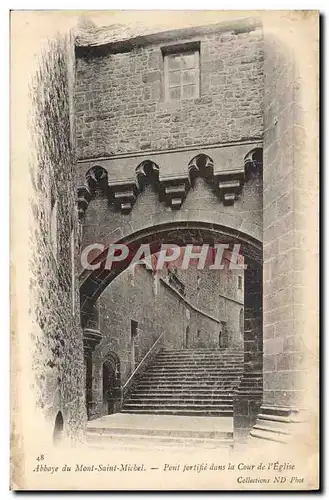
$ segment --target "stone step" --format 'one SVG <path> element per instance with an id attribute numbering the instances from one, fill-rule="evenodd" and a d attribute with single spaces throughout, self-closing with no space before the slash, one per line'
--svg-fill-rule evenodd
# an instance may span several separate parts
<path id="1" fill-rule="evenodd" d="M 164 361 L 170 361 L 174 362 L 176 360 L 184 360 L 193 362 L 194 361 L 221 361 L 225 362 L 228 361 L 232 361 L 239 362 L 244 360 L 244 356 L 219 355 L 214 354 L 214 355 L 210 354 L 206 355 L 193 355 L 189 356 L 185 355 L 178 355 L 166 356 L 159 354 L 153 359 Z"/>
<path id="2" fill-rule="evenodd" d="M 161 397 L 152 399 L 147 397 L 130 397 L 125 401 L 124 408 L 127 404 L 136 405 L 143 405 L 154 406 L 155 402 L 160 405 L 166 406 L 169 404 L 174 404 L 172 405 L 180 404 L 188 406 L 193 405 L 205 405 L 205 406 L 214 404 L 227 406 L 228 405 L 232 406 L 233 402 L 233 398 L 229 399 L 215 398 L 197 398 L 193 397 L 189 398 L 170 398 L 172 397 L 166 398 Z"/>
<path id="3" fill-rule="evenodd" d="M 250 433 L 250 437 L 253 438 L 261 439 L 269 441 L 271 441 L 279 443 L 287 443 L 289 440 L 289 436 L 284 434 L 279 433 L 270 431 L 266 429 L 255 429 L 253 428 Z"/>
<path id="4" fill-rule="evenodd" d="M 270 415 L 272 419 L 273 416 L 280 417 L 289 417 L 294 416 L 296 412 L 295 412 L 293 408 L 286 407 L 286 408 L 282 407 L 268 406 L 262 405 L 261 410 L 262 414 L 265 415 Z"/>
<path id="5" fill-rule="evenodd" d="M 212 352 L 204 354 L 196 353 L 182 353 L 178 351 L 178 352 L 170 354 L 159 353 L 156 355 L 156 359 L 164 359 L 168 360 L 183 359 L 191 359 L 191 360 L 204 359 L 229 360 L 227 359 L 238 360 L 244 360 L 244 353 L 239 354 L 221 353 Z"/>
<path id="6" fill-rule="evenodd" d="M 197 377 L 179 376 L 175 377 L 161 376 L 152 376 L 147 379 L 141 380 L 140 383 L 145 383 L 145 382 L 154 384 L 157 383 L 162 383 L 167 382 L 172 384 L 175 383 L 179 386 L 181 384 L 191 383 L 194 385 L 199 385 L 205 383 L 209 385 L 214 384 L 220 383 L 225 384 L 234 384 L 239 382 L 239 377 Z"/>
<path id="7" fill-rule="evenodd" d="M 157 436 L 164 437 L 168 436 L 184 438 L 196 438 L 211 439 L 213 438 L 222 440 L 231 438 L 233 434 L 233 431 L 210 430 L 198 429 L 198 430 L 179 427 L 180 428 L 161 428 L 145 427 L 134 427 L 118 427 L 106 426 L 106 424 L 100 425 L 98 421 L 96 426 L 91 420 L 87 424 L 87 432 L 89 435 L 98 434 L 110 436 L 119 434 L 127 436 L 129 438 L 130 435 L 137 435 L 141 437 Z"/>
<path id="8" fill-rule="evenodd" d="M 135 391 L 131 393 L 130 398 L 151 398 L 149 399 L 156 398 L 154 399 L 161 398 L 159 399 L 166 398 L 172 398 L 173 396 L 185 399 L 192 399 L 198 397 L 203 398 L 207 397 L 212 398 L 228 399 L 232 399 L 232 395 L 227 394 L 220 391 L 215 393 L 210 391 L 202 391 L 194 390 L 191 394 L 191 392 L 184 391 L 180 392 L 176 390 L 170 391 L 172 392 L 167 391 L 163 391 L 158 391 Z"/>
<path id="9" fill-rule="evenodd" d="M 262 413 L 258 415 L 258 416 L 261 421 L 266 421 L 275 422 L 279 424 L 280 425 L 282 425 L 282 423 L 287 424 L 291 423 L 287 417 L 284 417 L 279 415 L 275 415 L 263 414 Z"/>
<path id="10" fill-rule="evenodd" d="M 232 361 L 241 362 L 244 360 L 244 356 L 220 355 L 216 354 L 198 355 L 178 355 L 180 354 L 174 355 L 164 355 L 158 354 L 155 359 L 157 360 L 166 361 L 184 360 L 193 362 L 194 361 L 224 361 L 222 362 L 228 361 Z"/>
<path id="11" fill-rule="evenodd" d="M 229 357 L 225 358 L 221 357 L 212 357 L 208 356 L 201 358 L 185 358 L 187 357 L 181 358 L 177 357 L 169 358 L 164 358 L 157 356 L 154 360 L 155 363 L 168 363 L 173 364 L 177 363 L 204 364 L 210 363 L 213 364 L 220 364 L 218 363 L 227 364 L 235 364 L 239 365 L 239 364 L 243 365 L 243 358 L 235 358 Z"/>
<path id="12" fill-rule="evenodd" d="M 220 351 L 213 349 L 215 350 L 205 351 L 182 350 L 172 351 L 162 351 L 158 352 L 157 357 L 164 357 L 173 358 L 178 356 L 185 357 L 183 356 L 190 357 L 201 357 L 199 356 L 205 357 L 209 356 L 226 357 L 244 357 L 244 352 L 240 351 Z"/>
<path id="13" fill-rule="evenodd" d="M 239 383 L 241 378 L 240 376 L 232 377 L 227 377 L 219 376 L 221 377 L 212 376 L 214 377 L 207 376 L 199 377 L 177 376 L 178 377 L 158 376 L 153 376 L 145 377 L 141 377 L 138 382 L 138 386 L 143 383 L 154 383 L 159 382 L 160 384 L 166 381 L 171 384 L 177 384 L 177 386 L 181 385 L 186 385 L 186 383 L 190 383 L 195 386 L 202 384 L 208 385 L 227 384 L 232 384 Z"/>
<path id="14" fill-rule="evenodd" d="M 206 374 L 202 376 L 195 374 L 167 374 L 149 374 L 146 376 L 141 377 L 140 381 L 150 381 L 154 382 L 159 381 L 164 381 L 166 380 L 170 382 L 184 382 L 188 381 L 193 382 L 203 382 L 205 381 L 210 383 L 217 382 L 229 383 L 232 382 L 240 381 L 241 377 L 239 375 L 219 374 Z M 250 384 L 250 387 L 254 387 L 256 384 Z"/>
<path id="15" fill-rule="evenodd" d="M 170 452 L 174 446 L 179 446 L 179 449 L 199 447 L 206 449 L 229 447 L 233 446 L 233 432 L 229 437 L 220 439 L 213 438 L 209 439 L 193 437 L 194 438 L 167 436 L 147 436 L 143 437 L 139 435 L 129 435 L 129 439 L 124 433 L 123 435 L 107 436 L 100 434 L 87 434 L 87 443 L 90 445 L 97 445 L 98 448 L 109 446 L 112 453 L 115 449 L 120 450 L 124 447 L 125 450 L 134 451 L 145 449 L 153 451 L 157 449 L 162 452 L 163 448 L 170 447 Z"/>
<path id="16" fill-rule="evenodd" d="M 144 382 L 150 382 L 154 383 L 158 381 L 160 382 L 167 381 L 171 383 L 177 383 L 178 386 L 180 382 L 183 383 L 190 382 L 195 385 L 197 383 L 205 383 L 209 385 L 216 383 L 224 383 L 228 384 L 238 382 L 240 382 L 241 378 L 239 375 L 235 376 L 225 376 L 221 375 L 219 376 L 213 375 L 209 375 L 197 376 L 193 375 L 189 376 L 185 374 L 183 375 L 175 375 L 167 376 L 166 374 L 160 375 L 153 374 L 148 376 L 143 376 L 139 379 L 138 384 Z M 256 385 L 252 385 L 253 388 Z"/>
<path id="17" fill-rule="evenodd" d="M 237 372 L 242 374 L 244 370 L 242 366 L 229 365 L 225 366 L 221 365 L 209 365 L 205 366 L 197 365 L 178 364 L 172 365 L 168 364 L 158 365 L 160 364 L 155 364 L 146 370 L 148 373 L 157 372 L 163 372 L 161 371 L 171 372 L 191 371 L 201 373 L 216 372 L 235 373 Z"/>
<path id="18" fill-rule="evenodd" d="M 233 395 L 240 382 L 243 372 L 243 353 L 229 351 L 225 349 L 200 349 L 190 350 L 186 349 L 178 351 L 164 350 L 159 353 L 151 365 L 142 375 L 137 384 L 126 397 L 121 412 L 126 413 L 142 413 L 170 415 L 233 416 Z"/>
<path id="19" fill-rule="evenodd" d="M 176 387 L 172 384 L 163 384 L 159 385 L 149 384 L 149 385 L 145 382 L 141 389 L 151 390 L 154 392 L 158 392 L 162 390 L 165 391 Z M 185 384 L 185 386 L 179 386 L 177 390 L 180 393 L 184 391 L 188 390 L 191 395 L 196 389 L 206 390 L 207 386 L 203 385 L 196 386 Z M 234 392 L 239 385 L 225 385 L 223 386 L 217 386 L 214 388 L 222 394 L 230 394 Z M 209 385 L 208 387 L 214 387 L 213 385 Z M 134 392 L 132 390 L 131 394 Z"/>
<path id="20" fill-rule="evenodd" d="M 198 354 L 219 353 L 241 354 L 241 351 L 236 349 L 229 349 L 226 347 L 220 347 L 214 348 L 208 347 L 204 348 L 204 349 L 200 347 L 199 349 L 165 349 L 165 348 L 160 350 L 159 354 Z"/>
<path id="21" fill-rule="evenodd" d="M 144 382 L 139 385 L 139 387 L 144 390 L 144 389 L 153 390 L 155 393 L 162 389 L 164 390 L 171 389 L 177 389 L 177 392 L 180 392 L 188 390 L 191 394 L 195 389 L 207 390 L 207 388 L 212 388 L 219 391 L 224 394 L 234 391 L 238 387 L 238 383 L 234 384 L 216 384 L 216 385 L 212 383 L 207 385 L 206 383 L 192 384 L 187 382 L 184 384 L 179 384 L 176 386 L 172 383 L 164 382 L 160 384 L 156 384 L 149 382 Z"/>
<path id="22" fill-rule="evenodd" d="M 147 414 L 168 415 L 175 415 L 198 416 L 208 416 L 215 417 L 226 416 L 233 417 L 233 409 L 217 410 L 207 410 L 185 409 L 187 408 L 181 409 L 165 409 L 140 409 L 128 410 L 122 409 L 121 413 Z"/>
<path id="23" fill-rule="evenodd" d="M 217 383 L 216 385 L 212 384 L 206 384 L 201 381 L 200 382 L 176 384 L 170 383 L 164 383 L 158 384 L 156 390 L 154 385 L 145 380 L 133 388 L 127 395 L 134 393 L 140 393 L 138 392 L 147 393 L 151 392 L 154 393 L 165 392 L 171 393 L 176 393 L 183 394 L 181 393 L 191 394 L 192 390 L 197 394 L 206 394 L 208 395 L 223 394 L 227 393 L 227 388 L 235 387 L 237 383 L 228 384 L 225 382 Z"/>
<path id="24" fill-rule="evenodd" d="M 290 433 L 286 430 L 282 428 L 282 423 L 281 426 L 276 424 L 278 424 L 278 422 L 270 421 L 265 421 L 258 419 L 257 419 L 255 424 L 253 428 L 270 432 L 273 432 L 286 435 L 290 435 Z"/>
<path id="25" fill-rule="evenodd" d="M 194 372 L 188 372 L 184 371 L 180 372 L 169 372 L 165 371 L 161 372 L 157 371 L 151 372 L 147 371 L 142 375 L 148 378 L 152 378 L 152 380 L 159 378 L 177 379 L 181 378 L 185 379 L 188 378 L 191 380 L 196 379 L 200 380 L 201 374 Z M 228 380 L 232 379 L 233 380 L 240 378 L 240 374 L 231 373 L 223 372 L 204 372 L 202 378 L 213 380 L 223 379 Z"/>
<path id="26" fill-rule="evenodd" d="M 182 349 L 180 350 L 160 350 L 156 356 L 179 356 L 177 355 L 184 356 L 205 356 L 209 355 L 224 356 L 243 356 L 245 351 L 239 350 L 234 350 L 236 351 L 224 349 L 223 350 L 219 349 L 201 349 L 197 350 L 189 349 Z"/>
<path id="27" fill-rule="evenodd" d="M 232 408 L 232 404 L 227 403 L 221 404 L 216 402 L 207 404 L 199 404 L 190 402 L 186 403 L 182 403 L 180 402 L 176 403 L 169 401 L 167 403 L 163 404 L 159 402 L 144 403 L 141 401 L 137 403 L 131 403 L 129 400 L 123 404 L 123 409 L 126 410 L 128 409 L 133 410 L 134 408 L 139 409 L 174 409 L 172 410 L 178 409 L 178 410 L 187 408 L 191 409 L 208 411 L 206 410 L 227 409 Z"/>
<path id="28" fill-rule="evenodd" d="M 171 360 L 173 361 L 165 360 L 154 360 L 154 366 L 161 367 L 185 367 L 183 366 L 195 368 L 199 367 L 204 368 L 210 367 L 217 368 L 238 368 L 243 369 L 244 365 L 243 361 L 229 361 L 225 362 L 222 360 Z"/>
<path id="29" fill-rule="evenodd" d="M 159 366 L 155 365 L 151 367 L 153 368 L 148 368 L 144 373 L 177 373 L 198 373 L 205 375 L 209 373 L 213 374 L 214 373 L 221 373 L 231 375 L 243 375 L 243 368 L 238 367 L 234 368 L 230 366 L 226 368 L 222 366 L 209 366 L 205 367 L 185 366 Z"/>
<path id="30" fill-rule="evenodd" d="M 227 379 L 223 378 L 215 379 L 217 378 L 212 379 L 206 378 L 203 379 L 199 378 L 181 378 L 158 377 L 156 378 L 152 378 L 141 380 L 138 385 L 139 387 L 150 386 L 159 386 L 168 385 L 172 387 L 185 387 L 187 386 L 196 388 L 202 386 L 210 387 L 214 387 L 215 389 L 235 386 L 239 384 L 239 379 Z"/>

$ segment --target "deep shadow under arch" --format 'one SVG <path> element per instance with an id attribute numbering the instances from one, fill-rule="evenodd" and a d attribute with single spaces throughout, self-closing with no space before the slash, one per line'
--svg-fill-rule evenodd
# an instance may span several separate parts
<path id="1" fill-rule="evenodd" d="M 173 222 L 146 227 L 123 238 L 110 242 L 126 244 L 131 251 L 129 255 L 131 259 L 141 244 L 150 244 L 151 253 L 158 252 L 162 244 L 172 244 L 183 246 L 190 244 L 198 246 L 205 244 L 212 246 L 217 243 L 233 245 L 240 244 L 245 263 L 248 267 L 245 271 L 244 302 L 245 313 L 244 318 L 243 346 L 244 356 L 244 372 L 238 389 L 234 398 L 234 425 L 235 429 L 243 428 L 245 432 L 252 427 L 262 399 L 262 366 L 263 362 L 262 305 L 262 243 L 244 232 L 222 225 L 199 221 L 177 221 Z M 98 298 L 107 286 L 122 272 L 129 266 L 129 259 L 119 261 L 115 267 L 109 270 L 105 268 L 108 246 L 91 262 L 100 264 L 99 269 L 90 271 L 86 270 L 80 275 L 81 281 L 80 291 L 81 301 L 81 321 L 83 326 L 87 323 L 89 313 Z"/>
<path id="2" fill-rule="evenodd" d="M 106 257 L 109 246 L 106 245 L 104 251 L 100 253 L 97 257 L 93 259 L 92 264 L 100 263 L 99 269 L 91 271 L 86 270 L 81 273 L 80 278 L 80 294 L 82 318 L 82 325 L 84 311 L 89 308 L 90 302 L 94 303 L 112 280 L 127 268 L 135 253 L 141 244 L 149 244 L 151 249 L 151 253 L 158 252 L 162 244 L 173 244 L 184 246 L 187 244 L 193 244 L 198 246 L 206 243 L 211 246 L 216 243 L 235 244 L 240 244 L 245 260 L 252 266 L 254 262 L 258 267 L 262 261 L 262 243 L 246 233 L 228 227 L 206 222 L 195 221 L 174 221 L 176 222 L 162 224 L 148 227 L 110 243 L 120 243 L 128 245 L 130 250 L 129 258 L 117 263 L 111 270 L 105 268 Z"/>

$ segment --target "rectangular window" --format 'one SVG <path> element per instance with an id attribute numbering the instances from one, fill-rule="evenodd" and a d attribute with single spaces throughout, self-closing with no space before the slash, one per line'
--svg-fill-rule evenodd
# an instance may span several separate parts
<path id="1" fill-rule="evenodd" d="M 183 52 L 169 53 L 164 55 L 165 87 L 165 97 L 166 101 L 177 101 L 187 99 L 193 99 L 199 97 L 200 92 L 199 85 L 200 76 L 199 73 L 199 50 L 192 50 Z"/>
<path id="2" fill-rule="evenodd" d="M 137 336 L 138 330 L 138 322 L 134 320 L 131 320 L 131 339 L 133 339 Z"/>
<path id="3" fill-rule="evenodd" d="M 240 276 L 238 276 L 238 289 L 241 290 L 242 290 L 242 277 Z"/>

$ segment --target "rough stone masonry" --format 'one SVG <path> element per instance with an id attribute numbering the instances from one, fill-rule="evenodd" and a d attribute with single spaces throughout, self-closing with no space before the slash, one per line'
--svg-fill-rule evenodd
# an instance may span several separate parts
<path id="1" fill-rule="evenodd" d="M 32 308 L 35 326 L 32 335 L 37 405 L 49 423 L 49 440 L 61 421 L 64 432 L 74 440 L 83 429 L 86 418 L 86 376 L 93 367 L 84 363 L 83 326 L 80 321 L 78 287 L 93 284 L 94 302 L 89 313 L 106 317 L 113 298 L 106 303 L 111 283 L 101 297 L 101 310 L 95 313 L 98 296 L 102 290 L 97 275 L 78 274 L 78 255 L 84 245 L 92 242 L 109 243 L 131 238 L 143 242 L 154 227 L 167 237 L 177 226 L 188 242 L 208 238 L 212 231 L 226 238 L 244 238 L 245 248 L 259 251 L 257 264 L 245 276 L 244 299 L 244 366 L 245 372 L 235 403 L 235 426 L 247 436 L 261 404 L 267 421 L 278 416 L 287 422 L 300 411 L 307 384 L 301 374 L 305 324 L 295 319 L 302 316 L 307 300 L 302 284 L 305 277 L 300 263 L 307 259 L 303 241 L 310 241 L 304 230 L 305 218 L 314 205 L 304 194 L 315 183 L 308 174 L 303 147 L 305 114 L 300 105 L 302 91 L 293 51 L 269 34 L 269 27 L 250 21 L 199 28 L 124 36 L 113 40 L 110 27 L 102 40 L 95 29 L 76 40 L 58 40 L 44 52 L 35 82 L 33 103 L 37 119 L 34 125 L 36 144 L 31 180 L 35 193 L 32 214 L 36 252 L 32 257 Z M 194 99 L 166 101 L 164 55 L 171 51 L 184 51 L 192 49 L 199 52 L 199 94 Z M 200 175 L 192 187 L 189 175 L 189 161 L 205 151 L 210 169 L 206 176 Z M 136 178 L 136 169 L 143 160 L 152 163 L 152 179 L 143 192 Z M 230 204 L 224 204 L 216 191 L 222 181 L 215 175 L 232 175 L 232 168 L 239 171 L 237 178 L 223 180 L 230 183 Z M 177 211 L 166 205 L 157 190 L 160 184 L 169 193 L 182 192 L 181 182 L 185 188 Z M 265 150 L 261 168 L 246 180 L 246 164 L 259 164 L 252 155 L 249 163 L 244 160 L 254 148 Z M 95 175 L 96 187 L 90 192 L 86 180 L 91 172 L 101 172 L 107 184 L 105 192 Z M 125 213 L 112 202 L 117 197 L 131 196 L 134 201 Z M 79 221 L 75 205 L 76 189 L 82 186 L 87 198 L 79 200 L 83 208 Z M 102 331 L 96 328 L 89 335 L 89 342 L 101 343 Z M 269 438 L 264 422 L 262 430 L 252 431 L 254 437 Z M 257 391 L 257 401 L 250 395 Z M 123 273 L 121 280 L 130 282 Z"/>

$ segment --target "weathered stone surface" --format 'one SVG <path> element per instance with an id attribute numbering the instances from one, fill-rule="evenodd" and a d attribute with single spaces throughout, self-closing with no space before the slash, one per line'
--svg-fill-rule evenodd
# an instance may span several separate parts
<path id="1" fill-rule="evenodd" d="M 30 277 L 30 312 L 33 323 L 32 337 L 34 346 L 32 354 L 32 364 L 35 381 L 33 389 L 35 393 L 37 410 L 43 413 L 50 430 L 47 439 L 51 440 L 56 418 L 60 411 L 63 418 L 64 433 L 74 441 L 80 439 L 86 417 L 85 398 L 85 370 L 83 360 L 83 347 L 80 320 L 78 282 L 78 254 L 81 234 L 76 207 L 76 188 L 73 168 L 75 161 L 73 111 L 72 103 L 74 79 L 73 41 L 63 38 L 57 38 L 49 44 L 39 61 L 39 66 L 34 81 L 34 89 L 31 97 L 34 108 L 31 125 L 34 142 L 34 155 L 30 163 L 30 169 L 33 188 L 33 196 L 31 201 L 32 215 Z M 57 206 L 55 221 L 53 226 L 51 222 L 52 207 Z"/>
<path id="2" fill-rule="evenodd" d="M 127 52 L 105 55 L 101 58 L 79 57 L 77 61 L 77 86 L 76 91 L 77 113 L 77 145 L 80 158 L 93 157 L 108 154 L 142 150 L 146 141 L 150 143 L 150 149 L 166 149 L 193 144 L 209 144 L 218 142 L 235 141 L 244 138 L 260 138 L 262 134 L 262 80 L 263 76 L 262 61 L 262 32 L 253 31 L 238 35 L 232 34 L 228 41 L 220 32 L 200 36 L 200 98 L 173 103 L 164 103 L 164 67 L 161 49 L 166 43 L 153 45 L 149 44 Z M 111 119 L 96 119 L 99 114 L 106 115 L 111 112 Z M 160 103 L 167 107 L 166 111 L 155 108 Z M 90 122 L 94 117 L 93 126 L 89 127 Z"/>

